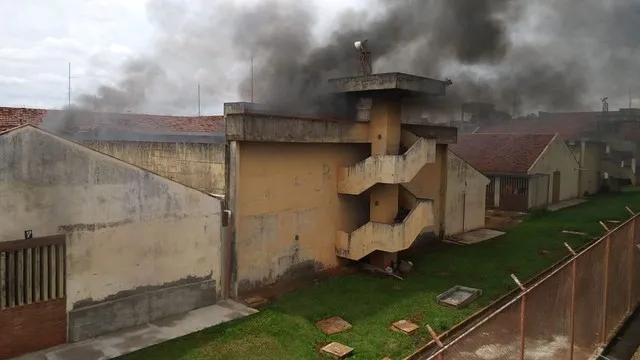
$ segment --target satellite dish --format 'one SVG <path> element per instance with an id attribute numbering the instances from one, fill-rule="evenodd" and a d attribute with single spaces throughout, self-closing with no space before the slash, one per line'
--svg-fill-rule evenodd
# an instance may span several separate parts
<path id="1" fill-rule="evenodd" d="M 354 44 L 355 48 L 359 51 L 364 51 L 366 44 L 368 40 L 369 39 L 363 39 L 365 40 L 357 41 Z"/>

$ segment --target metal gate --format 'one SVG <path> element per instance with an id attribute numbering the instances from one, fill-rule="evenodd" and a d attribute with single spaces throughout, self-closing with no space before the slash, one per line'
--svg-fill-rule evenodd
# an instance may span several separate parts
<path id="1" fill-rule="evenodd" d="M 53 346 L 66 342 L 66 333 L 67 327 L 65 270 L 66 266 L 65 235 L 4 242 L 0 242 L 0 360 L 6 359 Z"/>

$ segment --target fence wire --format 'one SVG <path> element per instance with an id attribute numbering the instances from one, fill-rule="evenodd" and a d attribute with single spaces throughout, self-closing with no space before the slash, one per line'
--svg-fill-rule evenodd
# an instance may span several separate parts
<path id="1" fill-rule="evenodd" d="M 608 287 L 606 303 L 604 305 L 606 312 L 605 324 L 606 336 L 612 335 L 619 324 L 619 320 L 624 318 L 626 313 L 630 310 L 628 302 L 630 289 L 630 285 L 629 281 L 630 277 L 630 243 L 629 232 L 630 226 L 625 226 L 610 234 L 610 238 L 604 241 L 610 241 L 610 250 L 608 262 L 608 276 L 607 283 Z"/>
<path id="2" fill-rule="evenodd" d="M 629 220 L 520 294 L 506 305 L 488 316 L 482 321 L 432 354 L 428 359 L 484 360 L 517 359 L 527 360 L 558 359 L 586 360 L 592 356 L 597 348 L 608 342 L 630 312 L 634 310 L 640 301 L 640 217 L 635 216 Z"/>
<path id="3" fill-rule="evenodd" d="M 561 359 L 566 358 L 570 351 L 571 311 L 572 279 L 572 267 L 565 267 L 540 283 L 537 288 L 526 295 L 526 302 L 524 322 L 524 336 L 525 348 L 524 359 Z"/>
<path id="4" fill-rule="evenodd" d="M 597 348 L 597 344 L 601 342 L 603 338 L 602 330 L 603 302 L 605 264 L 604 260 L 606 247 L 604 242 L 600 242 L 589 250 L 583 253 L 574 260 L 576 265 L 576 278 L 575 287 L 576 291 L 574 313 L 575 322 L 574 327 L 574 340 L 575 348 L 592 353 Z"/>
<path id="5" fill-rule="evenodd" d="M 483 359 L 508 360 L 519 358 L 521 347 L 520 334 L 521 300 L 517 300 L 476 329 L 471 336 L 468 336 L 455 343 L 452 347 L 448 349 L 440 359 L 478 360 Z"/>

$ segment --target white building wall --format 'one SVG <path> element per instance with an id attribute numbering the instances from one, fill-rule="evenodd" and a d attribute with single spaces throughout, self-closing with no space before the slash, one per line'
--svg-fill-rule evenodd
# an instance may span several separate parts
<path id="1" fill-rule="evenodd" d="M 485 222 L 486 200 L 486 188 L 490 180 L 483 175 L 467 163 L 450 151 L 447 152 L 447 182 L 445 222 L 446 229 L 444 234 L 449 235 L 461 233 L 477 229 L 484 227 Z"/>
<path id="2" fill-rule="evenodd" d="M 562 201 L 575 198 L 579 196 L 579 166 L 578 162 L 563 140 L 557 135 L 550 143 L 528 172 L 531 174 L 546 174 L 550 176 L 548 195 L 549 204 L 552 204 L 553 188 L 553 173 L 559 170 L 561 175 L 559 200 Z"/>

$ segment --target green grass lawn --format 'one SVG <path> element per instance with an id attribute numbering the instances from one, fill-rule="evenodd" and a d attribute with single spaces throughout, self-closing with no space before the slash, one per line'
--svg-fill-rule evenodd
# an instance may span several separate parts
<path id="1" fill-rule="evenodd" d="M 602 220 L 623 220 L 629 217 L 625 205 L 640 211 L 640 191 L 631 190 L 620 194 L 595 197 L 584 204 L 554 213 L 536 214 L 529 215 L 524 222 L 500 238 L 478 245 L 463 247 L 443 244 L 413 258 L 414 272 L 403 281 L 366 275 L 350 275 L 327 280 L 282 296 L 257 314 L 151 347 L 120 358 L 121 360 L 164 359 L 197 360 L 232 359 L 321 359 L 317 349 L 333 340 L 355 348 L 353 359 L 380 359 L 386 356 L 396 359 L 403 358 L 428 342 L 430 338 L 424 326 L 429 323 L 437 332 L 445 331 L 513 289 L 515 285 L 509 275 L 513 272 L 523 281 L 531 278 L 567 255 L 563 241 L 577 248 L 591 240 L 581 236 L 562 234 L 561 229 L 585 232 L 592 236 L 599 236 L 604 232 L 598 222 Z M 435 302 L 436 295 L 457 284 L 480 288 L 484 294 L 464 310 L 446 309 Z M 339 315 L 354 326 L 349 331 L 328 337 L 314 326 L 315 321 Z M 415 335 L 409 336 L 389 331 L 390 324 L 401 319 L 410 319 L 422 326 Z"/>

